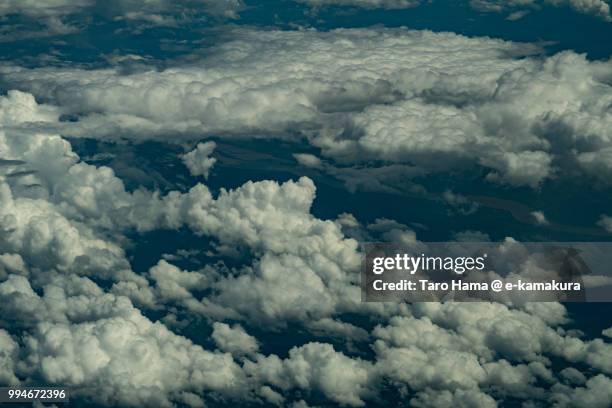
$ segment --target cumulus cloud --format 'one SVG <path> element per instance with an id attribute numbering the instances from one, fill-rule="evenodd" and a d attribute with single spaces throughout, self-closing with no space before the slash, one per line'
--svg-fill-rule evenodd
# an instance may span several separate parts
<path id="1" fill-rule="evenodd" d="M 485 38 L 468 38 L 453 34 L 397 29 L 364 29 L 327 31 L 259 31 L 236 29 L 197 62 L 162 70 L 139 71 L 129 75 L 113 69 L 95 70 L 46 68 L 38 69 L 3 67 L 4 79 L 56 105 L 64 113 L 79 116 L 79 121 L 53 124 L 55 130 L 69 136 L 110 137 L 114 135 L 139 139 L 155 137 L 167 140 L 201 139 L 203 134 L 224 137 L 264 136 L 295 140 L 304 137 L 334 161 L 353 165 L 381 161 L 386 165 L 411 165 L 427 173 L 480 166 L 488 170 L 486 180 L 535 187 L 576 167 L 596 178 L 607 161 L 612 117 L 607 107 L 612 99 L 612 88 L 606 76 L 611 62 L 591 61 L 570 51 L 547 57 L 519 57 L 533 52 L 537 47 Z"/>
<path id="2" fill-rule="evenodd" d="M 184 163 L 188 168 L 193 176 L 202 176 L 207 179 L 209 172 L 216 162 L 215 157 L 210 157 L 216 146 L 215 142 L 207 142 L 203 143 L 199 143 L 194 150 L 190 151 L 181 157 Z"/>
<path id="3" fill-rule="evenodd" d="M 0 156 L 5 164 L 0 170 L 0 224 L 2 231 L 0 242 L 0 276 L 15 273 L 43 280 L 51 279 L 55 273 L 85 275 L 107 280 L 139 290 L 142 303 L 151 304 L 152 293 L 147 287 L 146 279 L 133 272 L 124 252 L 121 226 L 117 228 L 115 215 L 121 208 L 149 201 L 154 194 L 143 190 L 128 194 L 123 184 L 109 167 L 97 167 L 81 162 L 67 141 L 59 136 L 38 131 L 37 125 L 56 121 L 58 114 L 52 107 L 36 104 L 32 96 L 15 91 L 0 99 Z"/>
<path id="4" fill-rule="evenodd" d="M 361 305 L 358 282 L 361 259 L 357 241 L 345 237 L 338 223 L 318 219 L 309 212 L 315 196 L 315 187 L 311 179 L 303 177 L 296 181 L 288 181 L 281 184 L 271 181 L 249 182 L 234 190 L 222 190 L 217 198 L 213 198 L 207 187 L 199 184 L 184 194 L 172 193 L 162 198 L 150 200 L 146 206 L 138 204 L 121 212 L 115 220 L 126 225 L 132 225 L 140 231 L 187 226 L 197 234 L 211 236 L 224 245 L 247 248 L 255 258 L 252 265 L 225 273 L 218 273 L 207 268 L 200 271 L 183 271 L 163 260 L 149 272 L 156 283 L 155 289 L 162 299 L 180 304 L 194 312 L 217 318 L 245 319 L 267 324 L 271 327 L 285 326 L 287 322 L 306 322 L 332 316 L 344 312 L 373 312 L 385 314 L 402 310 L 402 305 Z M 211 291 L 206 297 L 196 299 L 190 292 L 205 288 Z"/>
<path id="5" fill-rule="evenodd" d="M 10 254 L 18 254 L 20 261 L 41 268 L 52 268 L 66 272 L 78 270 L 82 273 L 117 274 L 130 269 L 122 249 L 117 245 L 102 238 L 89 226 L 82 222 L 84 217 L 100 210 L 103 200 L 115 200 L 117 191 L 123 191 L 123 185 L 108 168 L 97 168 L 80 163 L 68 142 L 56 135 L 33 132 L 20 133 L 12 128 L 24 122 L 32 124 L 57 120 L 57 113 L 53 108 L 37 104 L 31 95 L 13 91 L 5 97 L 0 97 L 0 157 L 14 163 L 13 167 L 27 169 L 27 171 L 0 174 L 0 226 L 3 232 L 0 241 L 0 251 Z M 19 177 L 8 177 L 17 173 Z"/>
<path id="6" fill-rule="evenodd" d="M 559 385 L 555 389 L 555 393 L 553 397 L 557 406 L 564 407 L 581 406 L 585 405 L 591 407 L 603 408 L 612 405 L 612 379 L 603 375 L 596 375 L 588 380 L 585 387 L 573 389 Z"/>
<path id="7" fill-rule="evenodd" d="M 59 117 L 59 110 L 53 106 L 38 104 L 33 95 L 15 90 L 9 90 L 6 96 L 0 98 L 0 123 L 4 127 L 28 122 L 32 123 L 41 122 L 55 122 Z"/>
<path id="8" fill-rule="evenodd" d="M 560 334 L 534 313 L 513 309 L 497 304 L 478 303 L 464 304 L 451 303 L 441 304 L 428 303 L 416 305 L 413 311 L 414 317 L 403 317 L 391 318 L 389 326 L 378 326 L 373 333 L 379 339 L 373 344 L 377 354 L 377 366 L 382 374 L 419 392 L 413 403 L 418 406 L 473 406 L 475 401 L 481 401 L 482 406 L 496 406 L 495 399 L 510 395 L 526 397 L 535 400 L 557 399 L 540 387 L 552 386 L 553 391 L 558 386 L 550 367 L 550 362 L 544 356 L 553 354 L 570 361 L 588 361 L 589 365 L 600 359 L 608 360 L 597 367 L 607 374 L 610 370 L 608 354 L 610 350 L 602 350 L 603 344 L 599 340 L 588 342 Z M 537 306 L 547 308 L 555 314 L 560 305 L 542 303 Z M 569 387 L 568 392 L 580 392 Z M 436 389 L 435 394 L 429 389 Z"/>
<path id="9" fill-rule="evenodd" d="M 213 330 L 212 337 L 219 349 L 237 355 L 248 354 L 252 354 L 258 351 L 259 346 L 257 340 L 252 336 L 248 335 L 240 325 L 235 325 L 231 326 L 224 323 L 215 322 L 213 325 Z"/>
<path id="10" fill-rule="evenodd" d="M 576 369 L 572 367 L 568 367 L 560 371 L 561 377 L 572 384 L 576 384 L 581 385 L 585 383 L 586 379 L 585 375 Z"/>
<path id="11" fill-rule="evenodd" d="M 275 355 L 268 356 L 258 355 L 256 362 L 246 362 L 244 368 L 246 373 L 261 382 L 267 383 L 284 390 L 289 390 L 295 388 L 308 391 L 315 390 L 324 394 L 329 400 L 343 405 L 358 406 L 365 406 L 363 398 L 371 393 L 371 364 L 366 361 L 351 358 L 335 350 L 330 344 L 316 343 L 309 343 L 303 346 L 290 349 L 288 358 L 283 360 Z"/>
<path id="12" fill-rule="evenodd" d="M 560 335 L 550 325 L 557 326 L 564 320 L 557 309 L 564 309 L 558 304 L 550 303 L 534 304 L 541 310 L 528 309 L 522 310 L 510 309 L 503 305 L 494 303 L 444 304 L 440 306 L 436 303 L 418 304 L 412 313 L 421 320 L 405 317 L 391 319 L 391 328 L 378 328 L 374 333 L 380 338 L 384 339 L 386 345 L 419 347 L 428 350 L 428 342 L 438 345 L 433 350 L 450 349 L 475 354 L 480 358 L 491 359 L 495 357 L 517 362 L 527 362 L 540 361 L 541 353 L 557 355 L 572 362 L 582 361 L 594 366 L 605 373 L 611 373 L 612 367 L 610 358 L 606 357 L 610 352 L 610 345 L 598 340 L 585 342 L 573 337 Z M 402 331 L 393 327 L 407 325 Z M 474 323 L 479 327 L 478 331 L 472 331 Z M 548 320 L 553 315 L 558 315 L 555 321 Z M 548 319 L 544 319 L 544 313 L 550 313 Z M 466 337 L 467 332 L 473 334 Z"/>
<path id="13" fill-rule="evenodd" d="M 465 408 L 477 406 L 485 408 L 489 408 L 497 407 L 497 404 L 493 398 L 482 392 L 473 390 L 458 390 L 454 392 L 445 390 L 441 391 L 431 389 L 418 393 L 410 402 L 412 406 L 420 408 L 432 408 L 436 407 L 443 408 L 449 408 L 456 407 Z"/>
<path id="14" fill-rule="evenodd" d="M 144 405 L 169 406 L 185 392 L 219 392 L 226 395 L 240 394 L 239 388 L 244 380 L 241 369 L 228 354 L 209 352 L 168 330 L 163 324 L 151 322 L 124 297 L 117 297 L 105 293 L 90 280 L 59 277 L 44 288 L 42 297 L 35 293 L 25 277 L 13 275 L 0 284 L 3 316 L 9 311 L 14 319 L 25 325 L 26 333 L 23 339 L 23 352 L 27 355 L 28 364 L 20 367 L 19 374 L 22 378 L 37 377 L 48 383 L 71 387 L 72 392 L 104 405 L 140 406 Z M 11 347 L 5 352 L 10 355 Z M 0 339 L 5 339 L 0 331 Z"/>

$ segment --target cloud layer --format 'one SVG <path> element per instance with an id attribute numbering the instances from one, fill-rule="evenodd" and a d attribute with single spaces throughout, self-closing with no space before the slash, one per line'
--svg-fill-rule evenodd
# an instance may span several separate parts
<path id="1" fill-rule="evenodd" d="M 486 168 L 488 181 L 536 187 L 546 180 L 572 173 L 576 168 L 595 177 L 610 171 L 607 158 L 610 148 L 612 115 L 608 108 L 612 100 L 612 87 L 609 81 L 610 62 L 594 62 L 570 51 L 551 56 L 519 57 L 536 49 L 531 45 L 423 31 L 359 29 L 326 32 L 235 30 L 200 62 L 162 70 L 124 74 L 113 69 L 95 70 L 45 68 L 32 71 L 9 66 L 2 69 L 6 79 L 54 105 L 64 114 L 79 115 L 80 121 L 55 123 L 56 130 L 69 135 L 107 138 L 112 135 L 140 139 L 153 137 L 174 140 L 195 139 L 207 134 L 223 137 L 273 137 L 294 139 L 305 137 L 331 159 L 343 163 L 364 163 L 377 161 L 415 165 L 427 173 L 476 166 Z"/>
<path id="2" fill-rule="evenodd" d="M 600 18 L 608 22 L 612 21 L 609 4 L 603 0 L 508 0 L 470 0 L 470 5 L 477 10 L 488 12 L 502 12 L 515 9 L 529 9 L 545 5 L 560 6 L 569 6 L 578 12 Z"/>

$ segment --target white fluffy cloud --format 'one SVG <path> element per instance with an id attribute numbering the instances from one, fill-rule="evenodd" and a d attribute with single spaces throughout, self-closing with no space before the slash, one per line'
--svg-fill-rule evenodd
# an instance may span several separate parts
<path id="1" fill-rule="evenodd" d="M 443 304 L 429 303 L 417 305 L 412 312 L 419 320 L 406 317 L 393 318 L 389 327 L 379 327 L 375 332 L 376 336 L 385 340 L 385 344 L 397 347 L 415 347 L 427 350 L 435 343 L 434 350 L 447 349 L 474 354 L 480 359 L 490 359 L 501 358 L 516 362 L 529 362 L 542 361 L 541 355 L 556 355 L 573 362 L 584 362 L 595 367 L 607 374 L 612 374 L 611 345 L 604 343 L 600 340 L 585 342 L 574 337 L 560 335 L 553 327 L 558 326 L 563 322 L 563 306 L 553 303 L 530 304 L 525 310 L 511 309 L 503 305 L 494 303 Z M 549 320 L 556 315 L 555 320 Z"/>
<path id="2" fill-rule="evenodd" d="M 241 369 L 228 354 L 210 352 L 171 332 L 162 323 L 153 323 L 132 306 L 128 299 L 104 293 L 97 285 L 85 279 L 59 278 L 45 287 L 43 297 L 36 294 L 25 277 L 13 275 L 0 285 L 3 316 L 10 312 L 15 320 L 26 327 L 27 332 L 23 339 L 23 351 L 27 357 L 27 364 L 20 366 L 18 374 L 22 379 L 34 376 L 48 383 L 71 387 L 73 393 L 105 405 L 140 406 L 144 405 L 171 406 L 170 400 L 180 400 L 183 393 L 218 392 L 228 396 L 240 394 L 244 379 Z M 15 345 L 5 351 L 10 355 Z"/>
<path id="3" fill-rule="evenodd" d="M 186 226 L 198 234 L 215 237 L 223 245 L 248 248 L 255 258 L 252 265 L 224 274 L 218 274 L 208 268 L 200 271 L 182 271 L 164 261 L 151 269 L 150 274 L 156 282 L 155 289 L 161 299 L 181 304 L 191 311 L 218 318 L 235 318 L 266 323 L 271 326 L 283 326 L 289 321 L 305 322 L 328 317 L 344 312 L 377 311 L 384 314 L 402 309 L 401 305 L 368 305 L 360 303 L 359 270 L 361 259 L 357 241 L 344 237 L 339 224 L 332 221 L 323 221 L 312 216 L 310 209 L 315 196 L 315 186 L 310 179 L 303 177 L 296 182 L 290 181 L 280 184 L 271 181 L 249 182 L 233 191 L 222 190 L 216 200 L 205 186 L 200 184 L 183 194 L 171 194 L 158 200 L 150 200 L 146 206 L 136 205 L 115 220 L 133 225 L 141 231 Z M 189 292 L 206 288 L 213 291 L 202 300 L 194 298 Z"/>
<path id="4" fill-rule="evenodd" d="M 106 200 L 115 200 L 117 188 L 124 192 L 122 184 L 108 168 L 97 168 L 79 163 L 68 142 L 56 135 L 33 132 L 19 132 L 13 128 L 25 122 L 33 124 L 56 120 L 58 114 L 53 109 L 44 105 L 37 105 L 31 95 L 13 91 L 5 97 L 0 97 L 0 157 L 7 163 L 17 163 L 0 169 L 0 223 L 3 232 L 0 241 L 0 251 L 18 255 L 32 267 L 103 274 L 118 273 L 129 266 L 120 247 L 99 237 L 91 228 L 73 217 L 80 212 L 89 215 L 101 205 L 104 200 L 103 194 L 96 194 L 95 191 L 112 190 L 106 194 Z M 19 177 L 5 177 L 9 174 L 19 174 L 19 169 L 24 170 Z M 95 185 L 105 177 L 104 184 Z"/>
<path id="5" fill-rule="evenodd" d="M 231 326 L 227 324 L 217 322 L 213 324 L 213 330 L 212 337 L 218 347 L 223 351 L 238 355 L 247 354 L 252 354 L 258 351 L 259 346 L 257 340 L 252 336 L 248 335 L 240 325 L 235 325 Z"/>
<path id="6" fill-rule="evenodd" d="M 123 184 L 109 167 L 95 167 L 81 162 L 67 141 L 59 136 L 38 131 L 38 126 L 56 121 L 59 113 L 49 106 L 36 104 L 32 96 L 13 90 L 5 97 L 0 97 L 0 156 L 4 164 L 0 169 L 0 222 L 2 233 L 0 240 L 0 252 L 7 270 L 27 275 L 32 270 L 38 275 L 42 269 L 69 274 L 89 275 L 116 281 L 128 281 L 141 286 L 146 281 L 132 272 L 119 239 L 113 236 L 122 232 L 115 229 L 114 215 L 120 208 L 151 199 L 151 193 L 145 192 L 127 193 Z"/>
<path id="7" fill-rule="evenodd" d="M 563 335 L 554 327 L 564 320 L 561 314 L 555 323 L 547 322 L 541 317 L 557 315 L 561 306 L 557 304 L 532 304 L 524 310 L 509 309 L 503 305 L 486 303 L 455 304 L 451 303 L 441 304 L 428 303 L 416 305 L 413 311 L 414 316 L 392 318 L 387 326 L 378 326 L 372 334 L 379 339 L 373 344 L 377 354 L 376 366 L 381 374 L 418 392 L 412 403 L 416 406 L 497 406 L 495 399 L 506 396 L 519 396 L 550 403 L 559 399 L 556 395 L 557 391 L 548 394 L 542 387 L 552 386 L 553 391 L 559 386 L 550 367 L 548 356 L 557 356 L 572 362 L 585 362 L 608 374 L 612 368 L 610 364 L 610 345 L 605 345 L 599 340 L 584 342 L 576 338 Z M 580 389 L 575 390 L 565 386 L 563 394 L 581 393 Z M 609 381 L 608 377 L 601 375 L 597 383 Z M 607 396 L 597 396 L 592 399 L 607 401 Z"/>
<path id="8" fill-rule="evenodd" d="M 553 398 L 555 400 L 556 406 L 563 407 L 586 406 L 598 408 L 604 408 L 612 405 L 612 379 L 602 375 L 596 375 L 588 380 L 585 387 L 581 387 L 574 389 L 560 385 L 555 387 Z"/>
<path id="9" fill-rule="evenodd" d="M 289 352 L 289 357 L 283 360 L 274 355 L 265 357 L 260 355 L 254 363 L 246 361 L 244 369 L 246 373 L 255 378 L 260 382 L 271 384 L 283 390 L 289 390 L 295 388 L 306 390 L 315 390 L 323 393 L 329 400 L 343 405 L 358 406 L 364 406 L 363 397 L 373 393 L 369 386 L 372 379 L 371 364 L 365 361 L 348 357 L 342 353 L 335 351 L 331 345 L 320 343 L 309 343 L 301 347 L 292 348 Z"/>
<path id="10" fill-rule="evenodd" d="M 36 103 L 35 98 L 30 94 L 14 90 L 10 90 L 5 97 L 0 97 L 0 124 L 4 127 L 28 122 L 32 123 L 41 122 L 52 122 L 57 120 L 59 116 L 59 112 L 57 108 L 50 106 Z"/>
<path id="11" fill-rule="evenodd" d="M 210 157 L 216 146 L 215 142 L 206 142 L 204 143 L 199 143 L 194 150 L 191 151 L 182 156 L 183 161 L 190 171 L 193 176 L 204 176 L 204 178 L 208 178 L 209 172 L 216 162 L 216 158 Z"/>
<path id="12" fill-rule="evenodd" d="M 237 28 L 198 62 L 160 71 L 154 70 L 125 75 L 112 69 L 92 70 L 47 68 L 31 70 L 13 67 L 3 67 L 5 79 L 60 107 L 62 112 L 81 115 L 80 121 L 53 124 L 56 131 L 72 136 L 107 137 L 114 135 L 139 139 L 154 137 L 176 140 L 200 138 L 204 135 L 296 138 L 304 136 L 332 160 L 353 164 L 381 160 L 388 164 L 412 164 L 426 173 L 479 165 L 488 170 L 488 181 L 534 186 L 576 168 L 599 178 L 610 148 L 612 115 L 607 108 L 612 100 L 612 89 L 606 76 L 612 62 L 594 62 L 570 51 L 551 56 L 516 58 L 535 51 L 534 46 L 483 38 L 468 38 L 453 34 L 397 29 L 368 29 L 324 31 L 256 31 Z"/>

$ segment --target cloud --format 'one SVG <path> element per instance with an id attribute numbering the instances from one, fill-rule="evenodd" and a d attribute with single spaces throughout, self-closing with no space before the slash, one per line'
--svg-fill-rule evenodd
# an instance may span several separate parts
<path id="1" fill-rule="evenodd" d="M 32 17 L 59 16 L 69 14 L 93 6 L 95 0 L 43 0 L 39 1 L 33 0 L 7 0 L 0 5 L 0 14 L 5 15 L 22 13 Z"/>
<path id="2" fill-rule="evenodd" d="M 520 19 L 529 14 L 530 10 L 543 6 L 570 7 L 580 13 L 599 18 L 605 21 L 612 21 L 609 4 L 604 0 L 470 0 L 469 3 L 475 10 L 483 12 L 502 12 L 511 11 L 507 18 L 510 21 L 515 21 Z M 343 6 L 356 7 L 366 9 L 383 9 L 392 10 L 416 7 L 421 4 L 421 0 L 294 0 L 314 8 L 319 8 L 331 6 L 335 6 L 339 7 Z"/>
<path id="3" fill-rule="evenodd" d="M 585 387 L 573 389 L 566 387 L 560 385 L 556 387 L 553 397 L 558 407 L 568 407 L 586 405 L 590 407 L 604 408 L 612 405 L 612 379 L 602 375 L 596 375 L 588 380 Z"/>
<path id="4" fill-rule="evenodd" d="M 599 220 L 596 224 L 601 227 L 607 231 L 612 233 L 612 217 L 607 216 L 605 215 L 601 215 Z"/>
<path id="5" fill-rule="evenodd" d="M 19 384 L 19 381 L 15 374 L 15 366 L 18 359 L 19 346 L 12 338 L 6 330 L 0 328 L 0 383 L 4 384 L 13 385 Z"/>
<path id="6" fill-rule="evenodd" d="M 367 9 L 375 9 L 380 8 L 390 10 L 416 7 L 420 4 L 420 0 L 296 0 L 297 2 L 302 3 L 315 8 L 330 6 L 346 6 L 357 7 Z"/>
<path id="7" fill-rule="evenodd" d="M 351 342 L 361 342 L 369 339 L 369 333 L 364 329 L 352 324 L 335 320 L 327 318 L 307 323 L 309 331 L 320 336 L 327 336 L 344 339 L 350 345 Z"/>
<path id="8" fill-rule="evenodd" d="M 15 90 L 10 90 L 5 97 L 0 97 L 0 122 L 3 127 L 29 122 L 33 123 L 40 122 L 54 122 L 58 120 L 59 116 L 59 110 L 55 107 L 37 103 L 33 95 Z"/>
<path id="9" fill-rule="evenodd" d="M 283 360 L 274 355 L 265 357 L 260 355 L 255 362 L 246 362 L 244 368 L 246 373 L 261 382 L 270 384 L 283 390 L 289 390 L 293 388 L 303 389 L 307 391 L 314 390 L 321 392 L 330 400 L 343 405 L 356 406 L 365 406 L 363 398 L 371 393 L 370 384 L 371 364 L 363 360 L 350 358 L 335 350 L 330 344 L 316 343 L 309 343 L 304 346 L 293 348 L 289 351 L 289 357 Z"/>
<path id="10" fill-rule="evenodd" d="M 50 129 L 69 136 L 124 137 L 139 140 L 154 138 L 172 141 L 195 140 L 207 135 L 222 137 L 274 137 L 296 141 L 305 138 L 332 161 L 353 167 L 368 164 L 413 166 L 412 175 L 478 167 L 485 168 L 487 181 L 537 187 L 545 181 L 575 172 L 576 168 L 597 178 L 606 162 L 612 117 L 607 107 L 612 99 L 612 88 L 606 77 L 611 61 L 593 61 L 569 51 L 548 57 L 525 57 L 538 47 L 484 38 L 469 38 L 453 34 L 399 29 L 359 29 L 324 32 L 235 29 L 225 35 L 225 41 L 210 49 L 206 57 L 194 57 L 196 62 L 159 70 L 140 71 L 128 74 L 113 69 L 93 70 L 52 68 L 30 69 L 3 67 L 4 79 L 57 106 L 63 113 L 78 117 L 78 121 L 49 124 Z"/>
<path id="11" fill-rule="evenodd" d="M 5 0 L 0 5 L 0 17 L 17 17 L 17 23 L 9 22 L 1 36 L 3 41 L 23 40 L 55 35 L 63 35 L 77 32 L 94 21 L 109 20 L 128 20 L 134 23 L 141 23 L 145 26 L 174 26 L 191 21 L 196 17 L 206 14 L 216 19 L 239 19 L 239 13 L 244 7 L 242 0 L 86 0 Z"/>
<path id="12" fill-rule="evenodd" d="M 202 176 L 207 179 L 209 172 L 216 162 L 216 158 L 210 157 L 216 146 L 215 142 L 206 142 L 204 143 L 199 143 L 194 150 L 191 151 L 182 156 L 183 161 L 190 171 L 193 176 Z"/>
<path id="13" fill-rule="evenodd" d="M 536 361 L 538 354 L 544 352 L 559 356 L 573 362 L 582 361 L 608 374 L 612 372 L 612 360 L 608 357 L 611 346 L 598 339 L 591 342 L 584 342 L 576 338 L 560 336 L 549 325 L 558 326 L 564 319 L 563 314 L 559 314 L 559 309 L 563 310 L 561 305 L 553 303 L 535 303 L 527 306 L 528 313 L 512 310 L 498 304 L 464 304 L 458 307 L 452 305 L 439 307 L 436 303 L 419 305 L 415 314 L 429 317 L 435 323 L 452 327 L 460 333 L 477 323 L 481 324 L 478 337 L 471 339 L 470 350 L 478 350 L 479 345 L 484 345 L 500 357 L 515 361 Z M 487 353 L 486 348 L 481 348 L 483 352 Z"/>
<path id="14" fill-rule="evenodd" d="M 486 394 L 475 390 L 458 390 L 454 392 L 446 391 L 440 391 L 432 389 L 417 393 L 414 399 L 410 400 L 411 405 L 418 408 L 432 407 L 445 408 L 451 408 L 456 407 L 463 408 L 467 408 L 476 406 L 485 408 L 489 408 L 497 407 L 495 400 Z"/>
<path id="15" fill-rule="evenodd" d="M 79 13 L 119 16 L 127 18 L 144 18 L 154 21 L 156 16 L 163 13 L 174 12 L 183 8 L 192 7 L 196 10 L 200 8 L 209 12 L 213 15 L 234 18 L 238 17 L 236 13 L 244 6 L 240 0 L 197 0 L 193 1 L 183 0 L 178 1 L 160 0 L 115 0 L 111 1 L 89 0 L 6 0 L 0 6 L 0 15 L 19 14 L 34 18 L 47 17 L 61 17 Z"/>
<path id="16" fill-rule="evenodd" d="M 563 6 L 568 6 L 581 13 L 600 18 L 606 21 L 612 21 L 609 4 L 603 0 L 470 0 L 470 5 L 478 11 L 491 12 L 501 12 L 515 8 L 534 8 L 542 5 Z M 529 11 L 518 11 L 512 13 L 511 16 L 520 13 L 525 13 Z"/>
<path id="17" fill-rule="evenodd" d="M 496 397 L 512 396 L 546 401 L 549 396 L 556 401 L 578 399 L 583 391 L 555 383 L 546 355 L 556 355 L 574 362 L 585 362 L 595 369 L 609 371 L 612 367 L 593 363 L 610 354 L 596 341 L 588 343 L 560 335 L 554 326 L 564 321 L 564 307 L 553 303 L 533 304 L 534 309 L 516 310 L 497 304 L 420 304 L 413 307 L 413 316 L 395 317 L 373 330 L 375 358 L 372 362 L 337 352 L 330 344 L 312 342 L 292 348 L 285 358 L 257 353 L 257 342 L 239 326 L 214 322 L 212 338 L 219 347 L 238 355 L 247 354 L 240 366 L 229 354 L 209 351 L 169 331 L 162 323 L 149 321 L 126 297 L 109 294 L 87 278 L 57 275 L 36 293 L 24 276 L 10 275 L 0 286 L 0 307 L 4 318 L 10 317 L 18 322 L 23 334 L 20 346 L 0 331 L 0 341 L 7 344 L 2 373 L 14 371 L 21 379 L 40 378 L 50 383 L 70 386 L 75 394 L 104 405 L 139 406 L 143 405 L 168 406 L 173 402 L 188 401 L 195 407 L 208 397 L 230 401 L 251 401 L 258 397 L 272 403 L 284 403 L 293 389 L 308 395 L 319 392 L 332 402 L 361 407 L 377 395 L 378 386 L 382 381 L 412 390 L 412 404 L 416 406 L 469 406 L 477 403 L 494 406 L 494 398 L 485 390 L 493 390 Z M 595 404 L 606 402 L 605 376 L 598 375 L 586 383 Z M 17 348 L 29 364 L 17 364 Z M 546 393 L 539 387 L 551 385 L 553 393 Z M 355 341 L 367 341 L 368 337 L 357 336 Z"/>
<path id="18" fill-rule="evenodd" d="M 548 225 L 549 223 L 545 215 L 542 211 L 534 211 L 530 213 L 534 221 L 537 225 Z"/>
<path id="19" fill-rule="evenodd" d="M 588 152 L 582 153 L 577 156 L 577 161 L 580 167 L 592 174 L 605 183 L 612 175 L 612 148 L 608 147 L 605 147 L 596 152 Z"/>
<path id="20" fill-rule="evenodd" d="M 173 191 L 164 196 L 142 189 L 130 193 L 109 167 L 98 167 L 81 162 L 67 141 L 57 136 L 10 127 L 0 132 L 0 156 L 21 161 L 36 172 L 28 176 L 42 185 L 36 195 L 20 188 L 13 179 L 0 183 L 0 224 L 3 228 L 0 250 L 21 255 L 27 266 L 112 279 L 114 292 L 127 295 L 140 304 L 153 306 L 156 298 L 161 302 L 181 304 L 193 312 L 210 316 L 246 318 L 285 326 L 287 321 L 304 321 L 328 317 L 345 310 L 386 309 L 381 306 L 364 306 L 359 303 L 358 272 L 360 257 L 357 241 L 344 237 L 337 223 L 316 218 L 309 212 L 315 197 L 315 185 L 308 177 L 280 184 L 273 181 L 249 182 L 234 190 L 224 190 L 215 198 L 206 186 L 198 183 L 185 193 Z M 143 233 L 157 229 L 176 229 L 186 226 L 197 234 L 210 236 L 222 245 L 247 249 L 253 255 L 253 264 L 238 271 L 232 276 L 224 276 L 207 270 L 193 272 L 183 271 L 163 260 L 150 270 L 148 277 L 155 284 L 151 287 L 145 278 L 133 273 L 122 248 L 123 232 L 134 230 Z M 11 124 L 16 126 L 28 121 L 36 109 L 20 103 L 13 95 L 11 100 Z M 206 288 L 215 292 L 205 299 L 195 299 L 191 293 Z M 21 106 L 25 113 L 19 114 L 15 106 Z"/>
<path id="21" fill-rule="evenodd" d="M 586 379 L 585 375 L 576 369 L 572 367 L 568 367 L 560 371 L 560 373 L 561 377 L 573 384 L 583 385 L 586 381 Z"/>
<path id="22" fill-rule="evenodd" d="M 252 336 L 248 335 L 240 325 L 236 325 L 230 326 L 224 323 L 215 322 L 213 325 L 213 330 L 212 337 L 219 349 L 223 351 L 231 353 L 235 355 L 253 354 L 258 351 L 259 346 L 257 340 Z"/>
<path id="23" fill-rule="evenodd" d="M 464 214 L 472 214 L 478 210 L 478 203 L 460 194 L 455 193 L 450 190 L 446 190 L 442 195 L 443 200 L 452 207 L 457 209 L 460 212 Z"/>
<path id="24" fill-rule="evenodd" d="M 228 396 L 240 394 L 244 379 L 240 368 L 228 354 L 210 352 L 171 332 L 162 323 L 154 323 L 146 318 L 124 297 L 117 297 L 105 293 L 90 280 L 59 277 L 45 287 L 42 296 L 36 294 L 25 277 L 13 275 L 0 285 L 3 316 L 10 310 L 15 320 L 27 325 L 23 340 L 23 352 L 27 357 L 27 365 L 22 366 L 19 373 L 21 378 L 36 377 L 47 383 L 70 387 L 73 393 L 103 405 L 141 406 L 145 405 L 170 406 L 170 400 L 176 400 L 181 392 L 218 392 Z"/>
<path id="25" fill-rule="evenodd" d="M 77 215 L 94 215 L 104 200 L 115 200 L 119 194 L 114 194 L 119 190 L 124 192 L 123 185 L 108 168 L 97 168 L 77 162 L 78 158 L 71 149 L 70 144 L 59 136 L 40 133 L 36 131 L 23 133 L 13 128 L 25 122 L 33 124 L 57 120 L 57 111 L 45 105 L 37 105 L 32 96 L 15 91 L 0 99 L 0 157 L 13 161 L 17 167 L 30 169 L 19 178 L 9 177 L 12 173 L 0 178 L 0 226 L 3 232 L 0 241 L 0 251 L 17 254 L 31 266 L 43 268 L 55 268 L 66 272 L 78 270 L 82 273 L 99 273 L 105 275 L 129 268 L 122 249 L 117 245 L 109 242 L 97 235 L 93 229 L 78 219 Z M 37 186 L 33 191 L 22 184 L 24 180 Z"/>
<path id="26" fill-rule="evenodd" d="M 184 194 L 172 193 L 162 198 L 149 201 L 146 206 L 138 204 L 114 220 L 127 225 L 133 225 L 142 232 L 162 228 L 178 228 L 186 226 L 198 234 L 214 237 L 223 245 L 246 248 L 254 257 L 252 265 L 223 273 L 212 271 L 208 267 L 200 271 L 182 271 L 164 261 L 151 269 L 150 274 L 156 282 L 156 291 L 162 299 L 181 304 L 193 311 L 210 317 L 240 319 L 267 324 L 272 328 L 286 325 L 287 321 L 304 322 L 328 317 L 346 311 L 358 312 L 375 311 L 383 314 L 402 309 L 397 305 L 366 305 L 359 302 L 358 272 L 361 261 L 357 241 L 344 237 L 339 225 L 334 222 L 317 219 L 311 215 L 310 208 L 315 196 L 315 186 L 310 179 L 303 177 L 298 180 L 280 184 L 272 181 L 249 182 L 234 190 L 222 190 L 216 199 L 204 185 L 199 184 Z M 205 288 L 213 292 L 200 300 L 190 294 L 192 290 Z"/>
<path id="27" fill-rule="evenodd" d="M 598 340 L 587 342 L 568 336 L 563 336 L 537 315 L 555 311 L 560 305 L 542 303 L 533 305 L 544 309 L 537 311 L 509 309 L 502 305 L 485 303 L 454 304 L 423 303 L 413 307 L 413 317 L 393 317 L 387 326 L 380 325 L 372 332 L 375 337 L 376 367 L 381 375 L 418 391 L 412 403 L 417 406 L 474 406 L 475 400 L 484 406 L 496 406 L 495 400 L 509 396 L 524 398 L 534 401 L 558 398 L 545 391 L 545 387 L 552 387 L 553 393 L 559 387 L 550 368 L 550 362 L 543 356 L 556 355 L 571 361 L 588 361 L 589 366 L 599 359 L 606 359 L 611 350 L 597 350 L 604 345 Z M 596 365 L 599 370 L 609 374 L 611 367 L 608 362 Z M 567 392 L 581 392 L 567 387 Z"/>
<path id="28" fill-rule="evenodd" d="M 530 11 L 521 10 L 519 11 L 513 12 L 506 17 L 506 20 L 511 21 L 516 21 L 521 19 L 530 13 L 528 12 Z"/>

